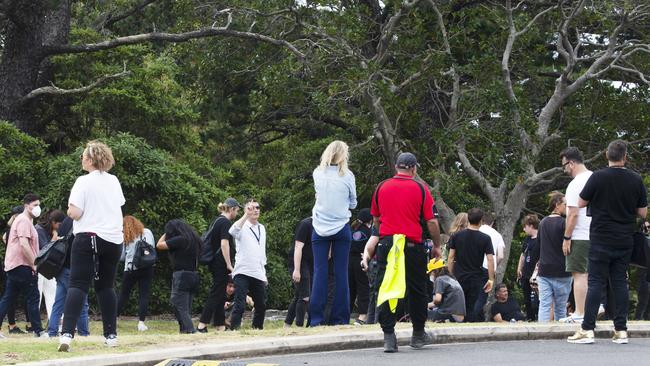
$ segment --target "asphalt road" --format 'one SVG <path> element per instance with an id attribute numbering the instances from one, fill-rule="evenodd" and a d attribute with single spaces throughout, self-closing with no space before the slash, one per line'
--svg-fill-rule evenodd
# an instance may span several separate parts
<path id="1" fill-rule="evenodd" d="M 380 348 L 351 351 L 327 352 L 265 357 L 242 360 L 251 363 L 255 362 L 277 364 L 284 366 L 306 366 L 344 365 L 367 366 L 426 365 L 467 365 L 478 366 L 485 365 L 508 366 L 535 365 L 564 366 L 574 366 L 649 365 L 650 338 L 630 339 L 630 343 L 626 345 L 613 344 L 610 339 L 596 339 L 596 343 L 591 345 L 574 345 L 560 340 L 534 341 L 492 342 L 437 345 L 430 345 L 421 350 L 414 350 L 407 346 L 400 346 L 398 354 L 384 354 Z"/>

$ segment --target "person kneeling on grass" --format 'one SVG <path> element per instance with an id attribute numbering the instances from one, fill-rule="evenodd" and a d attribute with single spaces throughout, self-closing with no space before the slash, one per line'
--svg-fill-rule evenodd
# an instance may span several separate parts
<path id="1" fill-rule="evenodd" d="M 433 301 L 428 304 L 428 319 L 434 322 L 443 322 L 447 320 L 455 322 L 463 322 L 466 314 L 465 299 L 462 287 L 449 271 L 443 260 L 434 258 L 428 263 L 427 268 L 431 279 L 434 283 L 434 290 Z"/>

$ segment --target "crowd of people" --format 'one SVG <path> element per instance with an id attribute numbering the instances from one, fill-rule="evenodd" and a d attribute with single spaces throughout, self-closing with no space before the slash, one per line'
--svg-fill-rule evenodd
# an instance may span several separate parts
<path id="1" fill-rule="evenodd" d="M 647 191 L 639 175 L 625 168 L 627 144 L 617 139 L 607 149 L 608 167 L 593 173 L 586 168 L 580 150 L 570 147 L 559 154 L 563 170 L 573 178 L 564 193 L 549 193 L 548 215 L 542 218 L 530 213 L 520 221 L 525 235 L 517 268 L 517 281 L 523 292 L 525 314 L 504 283 L 495 284 L 497 270 L 503 260 L 506 244 L 494 226 L 495 216 L 476 207 L 457 215 L 442 241 L 435 202 L 428 187 L 419 179 L 417 157 L 411 153 L 401 153 L 396 159 L 394 176 L 377 184 L 369 208 L 361 208 L 353 221 L 350 213 L 357 205 L 355 176 L 348 167 L 349 148 L 342 140 L 329 143 L 313 173 L 315 201 L 311 215 L 298 222 L 286 262 L 294 289 L 284 326 L 350 325 L 354 308 L 358 316 L 353 320 L 356 325 L 379 323 L 384 334 L 384 352 L 398 352 L 394 328 L 397 321 L 410 320 L 413 330 L 410 346 L 417 349 L 432 341 L 424 322 L 512 322 L 525 321 L 581 323 L 580 329 L 567 340 L 572 343 L 593 343 L 596 317 L 609 306 L 615 325 L 614 343 L 627 343 L 628 272 L 637 220 L 647 216 Z M 134 287 L 138 286 L 138 331 L 147 331 L 146 319 L 156 256 L 167 250 L 172 270 L 170 301 L 181 333 L 206 333 L 211 323 L 217 331 L 240 329 L 246 307 L 252 307 L 252 328 L 264 329 L 267 284 L 267 232 L 260 220 L 260 203 L 250 198 L 242 205 L 232 196 L 217 206 L 220 213 L 202 236 L 182 218 L 168 220 L 158 241 L 138 218 L 121 213 L 125 200 L 118 178 L 108 172 L 115 164 L 111 149 L 100 141 L 89 141 L 80 158 L 82 167 L 88 173 L 78 178 L 70 191 L 67 213 L 54 209 L 41 216 L 40 197 L 30 193 L 23 198 L 23 205 L 14 208 L 3 240 L 8 244 L 3 267 L 7 278 L 0 306 L 0 325 L 7 314 L 10 333 L 25 333 L 15 323 L 15 309 L 19 293 L 24 293 L 26 315 L 34 336 L 59 338 L 59 351 L 68 351 L 75 335 L 88 336 L 88 290 L 93 283 L 100 310 L 106 346 L 118 346 L 116 319 L 123 312 Z M 61 270 L 52 280 L 38 273 L 34 263 L 39 250 L 62 238 L 71 238 Z M 192 319 L 192 302 L 198 294 L 200 264 L 206 265 L 213 279 L 196 328 Z M 649 292 L 647 279 L 641 280 L 639 305 L 647 307 Z M 120 295 L 114 290 L 118 263 L 124 262 Z M 43 328 L 39 309 L 43 297 L 48 314 L 47 330 Z M 488 308 L 488 297 L 493 291 L 495 300 Z M 607 291 L 614 300 L 608 303 Z M 645 308 L 636 314 L 644 317 Z"/>

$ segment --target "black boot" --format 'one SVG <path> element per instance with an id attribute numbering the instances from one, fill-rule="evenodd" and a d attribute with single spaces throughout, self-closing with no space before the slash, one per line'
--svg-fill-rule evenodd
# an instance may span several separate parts
<path id="1" fill-rule="evenodd" d="M 413 331 L 412 338 L 411 336 L 410 346 L 415 349 L 420 349 L 424 347 L 425 345 L 430 344 L 432 343 L 432 339 L 430 335 L 423 330 L 419 331 Z"/>
<path id="2" fill-rule="evenodd" d="M 398 351 L 397 340 L 395 333 L 384 333 L 384 352 L 389 353 L 393 353 Z"/>

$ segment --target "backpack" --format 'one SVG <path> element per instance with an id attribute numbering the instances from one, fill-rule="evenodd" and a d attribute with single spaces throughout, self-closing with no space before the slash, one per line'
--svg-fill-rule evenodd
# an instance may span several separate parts
<path id="1" fill-rule="evenodd" d="M 215 252 L 212 242 L 213 233 L 215 224 L 224 216 L 218 216 L 212 223 L 209 227 L 207 231 L 203 234 L 201 238 L 202 244 L 201 252 L 199 258 L 199 263 L 204 265 L 208 265 L 214 261 L 217 254 L 222 250 L 220 246 Z"/>
<path id="2" fill-rule="evenodd" d="M 135 244 L 135 250 L 132 262 L 131 262 L 133 266 L 138 269 L 148 268 L 152 266 L 156 263 L 157 259 L 157 253 L 154 247 L 143 239 L 142 235 L 139 240 Z"/>
<path id="3" fill-rule="evenodd" d="M 47 279 L 51 279 L 59 274 L 65 262 L 68 248 L 71 246 L 74 236 L 70 234 L 49 243 L 39 251 L 35 259 L 34 264 L 36 265 L 37 271 Z"/>

